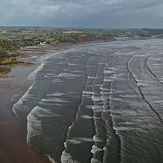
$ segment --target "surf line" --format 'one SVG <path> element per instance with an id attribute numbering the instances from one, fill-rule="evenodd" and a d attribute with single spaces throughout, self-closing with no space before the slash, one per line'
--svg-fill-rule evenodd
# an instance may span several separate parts
<path id="1" fill-rule="evenodd" d="M 159 83 L 163 84 L 163 82 L 161 82 L 158 78 L 152 71 L 149 67 L 147 61 L 148 63 L 148 59 L 154 55 L 151 55 L 147 57 L 145 61 L 145 65 L 150 73 L 152 74 Z"/>
<path id="2" fill-rule="evenodd" d="M 67 153 L 68 149 L 67 143 L 68 143 L 70 136 L 71 130 L 75 125 L 76 121 L 78 121 L 80 114 L 82 105 L 83 105 L 84 98 L 87 98 L 85 97 L 83 92 L 88 92 L 86 91 L 88 86 L 90 83 L 90 82 L 92 79 L 89 75 L 89 74 L 88 70 L 87 65 L 89 65 L 88 63 L 92 56 L 91 55 L 87 61 L 86 60 L 85 73 L 87 77 L 84 87 L 84 88 L 81 95 L 81 101 L 79 106 L 78 107 L 78 108 L 75 119 L 74 120 L 70 126 L 68 127 L 67 136 L 65 140 L 66 140 L 64 144 L 65 149 L 63 151 L 61 157 L 61 161 L 62 163 L 65 154 L 68 154 L 69 155 L 69 159 L 73 161 L 74 161 L 76 160 L 72 160 L 74 159 L 72 158 L 70 153 Z"/>
<path id="3" fill-rule="evenodd" d="M 159 114 L 148 101 L 145 97 L 141 88 L 138 83 L 138 82 L 134 76 L 134 73 L 133 75 L 132 71 L 130 67 L 130 65 L 132 58 L 136 55 L 132 56 L 131 56 L 127 63 L 127 68 L 130 74 L 134 80 L 139 91 L 141 96 L 142 96 L 142 99 L 147 103 L 149 107 L 157 116 L 161 124 L 163 124 L 163 120 Z"/>
<path id="4" fill-rule="evenodd" d="M 110 87 L 108 91 L 108 94 L 105 94 L 105 91 L 101 89 L 100 93 L 102 96 L 104 101 L 103 102 L 103 111 L 101 116 L 105 124 L 106 134 L 106 143 L 103 149 L 104 149 L 103 161 L 109 162 L 114 160 L 120 162 L 121 162 L 121 141 L 120 136 L 114 127 L 114 122 L 110 110 L 113 109 L 111 97 L 111 92 L 113 92 L 112 87 L 113 89 L 113 84 L 115 77 L 115 73 L 113 65 L 115 64 L 118 59 L 118 57 L 116 58 L 114 54 L 115 54 L 114 52 L 111 56 L 111 61 L 108 57 L 108 61 L 105 65 L 103 73 L 104 74 L 104 78 L 103 83 L 101 86 L 101 88 L 105 86 L 106 82 Z M 111 81 L 108 81 L 104 79 L 107 78 L 107 72 L 108 66 L 110 70 L 109 74 L 113 76 Z M 116 148 L 114 148 L 115 151 L 111 153 L 109 152 L 113 150 L 113 149 L 111 145 L 114 142 L 114 145 L 117 145 Z M 116 155 L 112 155 L 114 154 L 112 153 L 116 153 Z M 107 98 L 108 98 L 108 100 L 104 100 Z M 112 140 L 113 142 L 111 142 Z M 112 157 L 114 156 L 114 158 Z"/>
<path id="5" fill-rule="evenodd" d="M 96 106 L 97 106 L 101 105 L 100 103 L 102 102 L 102 106 L 100 107 L 103 107 L 103 101 L 104 101 L 102 96 L 100 92 L 101 91 L 100 89 L 104 80 L 104 75 L 103 73 L 104 69 L 104 65 L 107 64 L 103 62 L 107 60 L 106 59 L 105 57 L 102 61 L 102 63 L 98 63 L 98 68 L 96 72 L 96 76 L 93 82 L 91 88 L 92 86 L 92 91 L 96 96 L 100 96 L 101 97 L 100 101 L 94 99 L 94 95 L 92 95 L 93 107 L 93 115 L 95 130 L 94 140 L 94 144 L 91 151 L 93 154 L 93 156 L 91 160 L 93 162 L 97 161 L 95 162 L 103 161 L 104 153 L 104 147 L 106 143 L 106 136 L 100 135 L 102 130 L 101 126 L 98 126 L 99 122 L 101 125 L 102 123 L 104 127 L 105 125 L 105 121 L 103 119 L 101 115 L 102 113 L 101 111 L 100 113 L 96 111 Z M 102 79 L 102 83 L 97 83 L 99 85 L 97 86 L 96 87 L 96 82 L 99 80 L 101 80 L 101 75 L 103 76 Z M 104 128 L 104 133 L 106 132 L 106 128 L 105 126 Z M 100 79 L 99 78 L 100 75 Z"/>

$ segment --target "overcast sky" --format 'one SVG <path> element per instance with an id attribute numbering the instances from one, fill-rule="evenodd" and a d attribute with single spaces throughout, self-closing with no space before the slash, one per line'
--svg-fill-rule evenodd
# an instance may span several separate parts
<path id="1" fill-rule="evenodd" d="M 163 0 L 0 0 L 0 26 L 41 26 L 64 27 L 68 27 L 103 28 L 163 28 Z"/>

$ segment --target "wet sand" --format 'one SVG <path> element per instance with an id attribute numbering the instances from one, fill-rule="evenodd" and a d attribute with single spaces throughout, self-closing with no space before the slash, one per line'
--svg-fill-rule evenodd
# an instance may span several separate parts
<path id="1" fill-rule="evenodd" d="M 0 79 L 0 104 L 1 102 L 0 109 L 0 162 L 9 163 L 13 162 L 14 163 L 25 162 L 23 163 L 30 162 L 41 162 L 39 163 L 45 162 L 49 162 L 49 161 L 46 157 L 40 156 L 31 148 L 26 144 L 26 131 L 21 124 L 11 109 L 12 108 L 11 99 L 13 95 L 18 93 L 23 86 L 24 83 L 26 79 L 24 74 L 23 78 L 19 82 L 19 71 L 23 72 L 23 71 L 26 71 L 25 75 L 27 73 L 26 69 L 22 69 L 20 66 L 17 70 L 18 73 L 14 77 L 5 79 Z"/>
<path id="2" fill-rule="evenodd" d="M 51 47 L 46 48 L 48 49 L 47 51 L 45 47 L 27 47 L 29 48 L 24 48 L 20 51 L 19 51 L 14 54 L 18 53 L 23 54 L 23 56 L 19 56 L 19 59 L 24 60 L 22 61 L 31 62 L 35 64 L 30 64 L 26 66 L 22 65 L 14 65 L 10 66 L 8 65 L 4 67 L 0 67 L 2 69 L 7 69 L 7 73 L 5 73 L 1 72 L 0 77 L 0 162 L 7 163 L 31 163 L 46 163 L 50 162 L 48 158 L 39 154 L 33 149 L 27 145 L 26 140 L 26 129 L 12 111 L 12 107 L 14 103 L 11 99 L 16 95 L 17 95 L 22 92 L 25 87 L 28 75 L 38 66 L 41 62 L 40 58 L 44 58 L 46 56 L 42 54 L 47 54 L 49 50 L 54 50 L 57 48 L 55 47 Z"/>

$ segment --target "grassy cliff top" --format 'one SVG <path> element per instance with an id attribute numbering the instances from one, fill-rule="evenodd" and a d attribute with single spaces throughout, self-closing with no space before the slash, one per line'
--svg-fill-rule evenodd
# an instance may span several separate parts
<path id="1" fill-rule="evenodd" d="M 6 58 L 10 57 L 10 53 L 11 51 L 19 49 L 19 47 L 15 44 L 12 42 L 8 40 L 0 39 L 0 58 Z"/>

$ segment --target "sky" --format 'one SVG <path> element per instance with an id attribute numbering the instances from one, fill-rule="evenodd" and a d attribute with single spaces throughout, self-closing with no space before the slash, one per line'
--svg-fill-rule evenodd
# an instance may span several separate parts
<path id="1" fill-rule="evenodd" d="M 89 28 L 163 28 L 163 0 L 0 0 L 0 26 L 33 26 L 66 27 Z"/>

